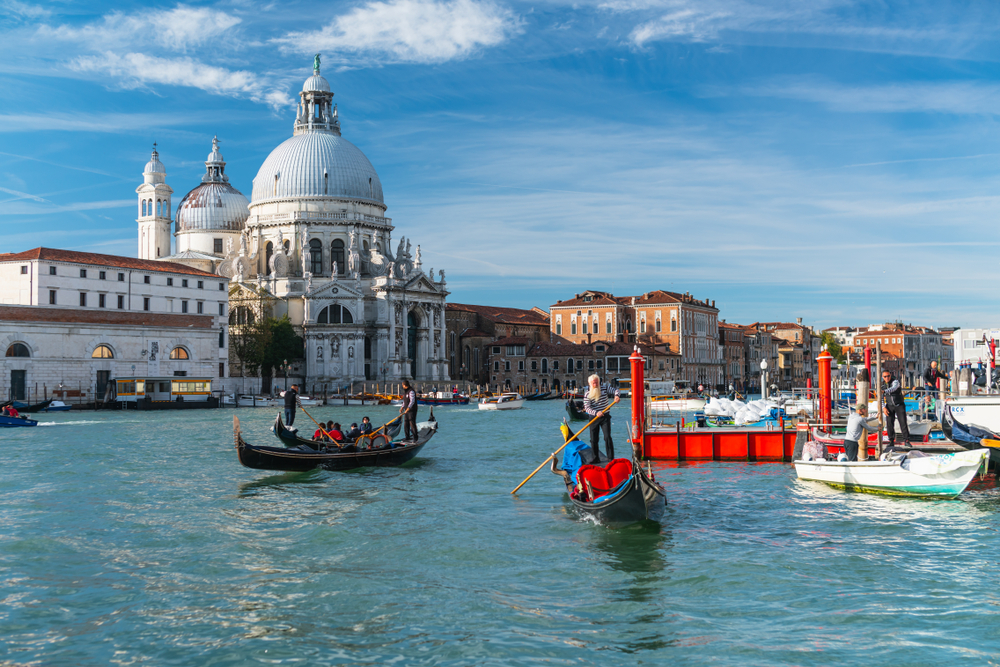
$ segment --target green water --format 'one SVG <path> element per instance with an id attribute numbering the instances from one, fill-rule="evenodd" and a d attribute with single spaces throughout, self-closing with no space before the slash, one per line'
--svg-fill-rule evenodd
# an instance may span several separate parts
<path id="1" fill-rule="evenodd" d="M 285 474 L 244 469 L 232 448 L 232 410 L 149 413 L 74 413 L 40 416 L 42 427 L 0 430 L 0 665 L 382 665 L 776 665 L 984 665 L 999 660 L 1000 490 L 978 484 L 957 501 L 922 501 L 845 493 L 797 480 L 790 464 L 653 464 L 669 495 L 663 525 L 612 530 L 575 517 L 557 478 L 544 470 L 514 498 L 507 493 L 561 442 L 557 427 L 564 408 L 554 400 L 511 412 L 481 412 L 473 408 L 436 408 L 440 431 L 417 459 L 403 468 Z M 274 410 L 238 410 L 248 442 L 278 444 L 269 430 Z M 378 424 L 394 413 L 392 407 L 315 409 L 316 416 L 349 423 L 368 413 Z M 624 409 L 614 429 L 624 452 Z M 306 430 L 308 421 L 300 412 L 296 424 Z"/>

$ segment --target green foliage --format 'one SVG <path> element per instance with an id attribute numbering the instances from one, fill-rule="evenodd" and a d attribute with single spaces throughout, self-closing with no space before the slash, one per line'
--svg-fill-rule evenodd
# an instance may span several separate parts
<path id="1" fill-rule="evenodd" d="M 297 335 L 287 315 L 279 319 L 268 318 L 266 322 L 269 333 L 269 340 L 263 351 L 261 358 L 261 368 L 263 376 L 271 376 L 282 364 L 286 360 L 291 361 L 301 359 L 304 354 L 304 342 L 301 336 Z"/>
<path id="2" fill-rule="evenodd" d="M 828 332 L 823 332 L 820 337 L 821 342 L 835 359 L 839 362 L 844 362 L 846 358 L 841 346 L 836 340 L 832 334 Z"/>

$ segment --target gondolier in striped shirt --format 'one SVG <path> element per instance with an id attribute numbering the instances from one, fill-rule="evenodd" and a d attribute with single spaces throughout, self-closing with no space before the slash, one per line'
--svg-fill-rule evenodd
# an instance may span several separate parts
<path id="1" fill-rule="evenodd" d="M 584 396 L 583 405 L 584 411 L 593 418 L 601 413 L 602 416 L 591 424 L 591 445 L 595 461 L 599 460 L 599 436 L 602 429 L 604 433 L 605 447 L 608 460 L 614 459 L 613 441 L 611 434 L 611 415 L 607 410 L 614 400 L 620 398 L 620 392 L 608 383 L 601 384 L 599 376 L 593 373 L 588 379 L 589 388 Z"/>

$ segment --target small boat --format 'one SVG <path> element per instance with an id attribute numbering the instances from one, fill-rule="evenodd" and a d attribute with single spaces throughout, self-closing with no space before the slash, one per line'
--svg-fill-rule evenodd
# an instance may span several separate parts
<path id="1" fill-rule="evenodd" d="M 32 413 L 43 411 L 53 402 L 53 399 L 49 399 L 35 404 L 28 404 L 21 401 L 14 401 L 11 403 L 19 412 Z"/>
<path id="2" fill-rule="evenodd" d="M 540 392 L 530 396 L 526 396 L 525 399 L 529 401 L 543 400 L 547 400 L 552 392 Z"/>
<path id="3" fill-rule="evenodd" d="M 481 399 L 478 408 L 481 410 L 508 410 L 519 409 L 523 407 L 524 401 L 523 397 L 517 393 L 503 393 L 498 396 Z"/>
<path id="4" fill-rule="evenodd" d="M 651 411 L 660 412 L 666 411 L 671 412 L 694 412 L 704 410 L 708 400 L 701 398 L 686 398 L 674 396 L 654 396 L 650 398 L 650 407 Z"/>
<path id="5" fill-rule="evenodd" d="M 797 477 L 801 480 L 822 482 L 836 488 L 888 495 L 942 498 L 953 498 L 962 493 L 980 470 L 985 472 L 990 449 L 985 448 L 928 456 L 918 452 L 891 452 L 883 460 L 858 462 L 817 460 L 794 460 Z"/>
<path id="6" fill-rule="evenodd" d="M 304 445 L 293 448 L 256 446 L 248 443 L 243 439 L 238 417 L 234 416 L 234 442 L 240 464 L 253 469 L 285 471 L 306 471 L 319 468 L 334 471 L 348 470 L 363 467 L 387 467 L 398 466 L 413 459 L 437 431 L 438 425 L 436 421 L 418 423 L 418 434 L 416 440 L 398 442 L 382 448 L 342 452 L 336 449 L 317 449 Z"/>
<path id="7" fill-rule="evenodd" d="M 948 399 L 945 406 L 945 412 L 950 413 L 952 417 L 966 425 L 974 425 L 982 429 L 995 433 L 1000 433 L 1000 394 L 953 397 Z"/>
<path id="8" fill-rule="evenodd" d="M 456 394 L 449 394 L 445 395 L 445 392 L 439 392 L 439 396 L 418 396 L 417 401 L 418 405 L 438 406 L 445 405 L 467 405 L 470 401 L 469 397 Z"/>
<path id="9" fill-rule="evenodd" d="M 842 433 L 838 434 L 824 432 L 815 427 L 811 428 L 811 436 L 813 440 L 826 446 L 830 453 L 837 454 L 844 452 L 844 443 L 846 439 L 846 434 Z M 867 456 L 873 457 L 877 456 L 875 434 L 868 435 Z M 883 437 L 883 445 L 886 446 L 890 444 L 887 439 Z"/>
<path id="10" fill-rule="evenodd" d="M 271 397 L 254 395 L 242 394 L 238 396 L 238 407 L 271 407 L 277 405 Z"/>
<path id="11" fill-rule="evenodd" d="M 38 422 L 26 417 L 11 417 L 3 415 L 0 415 L 0 427 L 30 427 L 37 426 Z"/>
<path id="12" fill-rule="evenodd" d="M 596 464 L 585 464 L 576 469 L 573 474 L 558 467 L 554 456 L 551 465 L 552 472 L 562 476 L 571 503 L 581 514 L 592 517 L 604 525 L 621 526 L 647 520 L 657 521 L 661 519 L 665 508 L 666 495 L 664 490 L 655 480 L 650 467 L 645 471 L 637 459 L 617 458 L 611 461 L 604 460 Z M 589 448 L 589 446 L 579 442 L 578 447 Z"/>
<path id="13" fill-rule="evenodd" d="M 582 399 L 571 398 L 566 401 L 566 410 L 569 416 L 570 420 L 581 421 L 589 421 L 590 418 L 584 410 Z"/>
<path id="14" fill-rule="evenodd" d="M 331 445 L 326 441 L 318 441 L 301 437 L 297 430 L 291 429 L 283 424 L 282 415 L 278 413 L 272 432 L 289 448 L 304 446 L 316 449 L 321 449 Z M 374 444 L 391 442 L 400 432 L 402 425 L 402 419 L 397 419 L 392 423 L 379 429 L 375 436 L 382 435 L 379 441 Z M 366 447 L 369 441 L 363 441 L 361 445 Z M 361 441 L 367 436 L 362 436 L 357 440 Z M 434 421 L 432 411 L 430 421 Z M 373 436 L 368 439 L 373 440 Z"/>
<path id="15" fill-rule="evenodd" d="M 47 407 L 40 410 L 42 412 L 58 412 L 71 411 L 72 406 L 61 401 L 57 400 L 52 400 Z"/>

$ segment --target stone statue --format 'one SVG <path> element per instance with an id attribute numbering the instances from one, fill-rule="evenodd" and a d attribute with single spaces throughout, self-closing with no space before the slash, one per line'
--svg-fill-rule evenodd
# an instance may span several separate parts
<path id="1" fill-rule="evenodd" d="M 354 348 L 355 347 L 351 346 L 348 349 L 348 358 L 353 360 L 354 356 Z"/>
<path id="2" fill-rule="evenodd" d="M 439 283 L 443 285 L 445 282 L 445 270 L 441 269 L 439 273 Z"/>
<path id="3" fill-rule="evenodd" d="M 411 249 L 411 243 L 408 239 L 406 242 L 405 257 L 408 261 L 412 258 Z"/>
<path id="4" fill-rule="evenodd" d="M 321 340 L 320 343 L 317 347 L 317 361 L 322 362 L 324 354 L 323 353 L 323 345 Z"/>
<path id="5" fill-rule="evenodd" d="M 421 266 L 421 250 L 420 245 L 417 245 L 416 252 L 414 259 L 414 262 L 417 267 Z"/>
<path id="6" fill-rule="evenodd" d="M 431 268 L 428 275 L 431 282 L 434 282 L 434 272 L 433 268 Z"/>
<path id="7" fill-rule="evenodd" d="M 235 266 L 236 276 L 237 282 L 242 283 L 244 282 L 245 274 L 244 275 L 245 269 L 243 262 L 237 261 Z"/>
<path id="8" fill-rule="evenodd" d="M 351 276 L 358 276 L 360 273 L 360 254 L 358 250 L 358 235 L 353 231 L 349 231 L 349 238 L 348 269 L 348 274 Z"/>
<path id="9" fill-rule="evenodd" d="M 240 237 L 240 255 L 247 256 L 247 237 L 241 234 Z"/>
<path id="10" fill-rule="evenodd" d="M 321 61 L 320 54 L 316 53 L 314 60 L 314 71 L 317 75 L 320 71 L 320 67 Z"/>
<path id="11" fill-rule="evenodd" d="M 334 335 L 331 340 L 332 355 L 337 356 L 340 352 L 340 335 Z"/>
<path id="12" fill-rule="evenodd" d="M 232 237 L 229 237 L 227 240 L 226 255 L 227 257 L 233 254 L 234 245 Z"/>
<path id="13" fill-rule="evenodd" d="M 389 260 L 375 247 L 370 250 L 368 265 L 369 267 L 369 273 L 374 277 L 379 277 L 386 274 L 390 265 Z"/>
<path id="14" fill-rule="evenodd" d="M 406 241 L 405 237 L 401 237 L 399 244 L 397 248 L 395 258 L 394 258 L 396 262 L 402 261 L 405 257 L 405 247 Z"/>
<path id="15" fill-rule="evenodd" d="M 336 280 L 338 276 L 338 262 L 333 260 L 332 265 L 332 271 L 331 278 L 332 280 Z"/>

